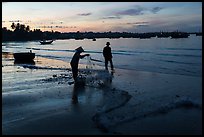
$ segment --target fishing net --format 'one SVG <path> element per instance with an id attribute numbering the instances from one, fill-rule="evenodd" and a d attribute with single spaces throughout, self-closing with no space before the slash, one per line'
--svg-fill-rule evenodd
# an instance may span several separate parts
<path id="1" fill-rule="evenodd" d="M 107 69 L 106 71 L 105 69 L 94 64 L 95 63 L 91 60 L 91 56 L 89 56 L 85 59 L 87 59 L 86 69 L 84 70 L 82 74 L 84 76 L 82 76 L 85 82 L 85 85 L 95 87 L 104 87 L 109 86 L 109 85 L 112 81 L 112 76 Z"/>

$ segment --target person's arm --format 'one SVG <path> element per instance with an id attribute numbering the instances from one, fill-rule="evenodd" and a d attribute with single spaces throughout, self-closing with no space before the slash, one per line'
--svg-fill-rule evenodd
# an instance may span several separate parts
<path id="1" fill-rule="evenodd" d="M 85 57 L 86 56 L 90 56 L 90 54 L 83 54 L 85 55 L 80 55 L 80 57 L 81 59 Z"/>

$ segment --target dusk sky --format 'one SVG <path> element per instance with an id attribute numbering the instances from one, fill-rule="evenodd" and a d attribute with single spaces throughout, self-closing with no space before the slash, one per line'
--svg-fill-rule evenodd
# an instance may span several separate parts
<path id="1" fill-rule="evenodd" d="M 202 2 L 2 2 L 2 26 L 11 29 L 12 22 L 28 25 L 33 29 L 39 28 L 43 31 L 46 30 L 50 30 L 64 32 L 74 32 L 78 31 L 82 32 L 86 31 L 101 32 L 113 31 L 122 32 L 144 32 L 167 31 L 175 31 L 177 30 L 182 31 L 195 32 L 202 31 Z"/>

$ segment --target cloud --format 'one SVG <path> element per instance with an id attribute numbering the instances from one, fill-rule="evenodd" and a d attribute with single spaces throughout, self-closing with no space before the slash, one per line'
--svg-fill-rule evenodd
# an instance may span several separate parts
<path id="1" fill-rule="evenodd" d="M 143 14 L 144 9 L 141 7 L 137 6 L 137 7 L 133 9 L 129 9 L 115 13 L 118 15 L 128 15 L 132 16 L 139 15 L 143 15 L 144 13 Z"/>
<path id="2" fill-rule="evenodd" d="M 129 22 L 125 24 L 132 25 L 137 25 L 140 24 L 138 25 L 144 24 L 148 24 L 150 22 Z"/>
<path id="3" fill-rule="evenodd" d="M 121 17 L 117 16 L 110 16 L 106 17 L 101 18 L 103 19 L 121 19 Z"/>
<path id="4" fill-rule="evenodd" d="M 8 22 L 23 22 L 20 20 L 11 20 Z"/>
<path id="5" fill-rule="evenodd" d="M 141 24 L 143 25 L 135 25 L 138 27 L 149 27 L 149 25 L 145 24 Z"/>
<path id="6" fill-rule="evenodd" d="M 164 8 L 161 7 L 155 7 L 150 11 L 155 14 Z"/>
<path id="7" fill-rule="evenodd" d="M 154 14 L 158 14 L 157 13 L 164 8 L 160 7 L 154 7 L 151 9 L 147 9 L 147 8 L 136 5 L 135 8 L 133 8 L 122 11 L 117 12 L 116 15 L 127 15 L 132 16 L 143 15 L 145 11 L 149 11 Z"/>
<path id="8" fill-rule="evenodd" d="M 83 16 L 88 16 L 92 14 L 93 13 L 80 13 L 82 14 L 78 14 L 76 15 Z"/>

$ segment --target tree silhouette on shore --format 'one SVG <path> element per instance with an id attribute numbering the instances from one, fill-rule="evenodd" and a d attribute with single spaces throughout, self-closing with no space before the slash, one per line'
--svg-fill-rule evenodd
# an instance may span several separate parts
<path id="1" fill-rule="evenodd" d="M 177 38 L 188 38 L 189 34 L 196 34 L 196 36 L 202 36 L 202 32 L 197 32 L 191 33 L 175 31 L 171 32 L 161 32 L 163 31 L 157 32 L 138 33 L 124 32 L 110 32 L 112 31 L 106 32 L 82 32 L 78 31 L 76 32 L 72 32 L 62 33 L 57 31 L 53 32 L 53 30 L 51 31 L 45 31 L 43 32 L 39 29 L 30 30 L 30 26 L 25 26 L 24 24 L 16 23 L 18 24 L 12 23 L 11 26 L 12 30 L 9 30 L 5 27 L 2 28 L 2 41 L 29 41 L 33 40 L 52 39 L 69 39 L 82 40 L 86 38 L 87 39 L 106 38 L 114 39 L 121 38 L 133 38 L 148 39 L 153 37 L 162 38 L 170 38 L 168 37 Z"/>
<path id="2" fill-rule="evenodd" d="M 36 29 L 32 30 L 34 31 L 30 30 L 30 26 L 25 26 L 24 24 L 16 23 L 18 24 L 13 23 L 12 22 L 11 27 L 13 31 L 9 30 L 5 27 L 2 28 L 2 40 L 5 41 L 25 41 L 34 40 L 38 40 L 42 39 L 43 33 L 40 29 Z"/>

